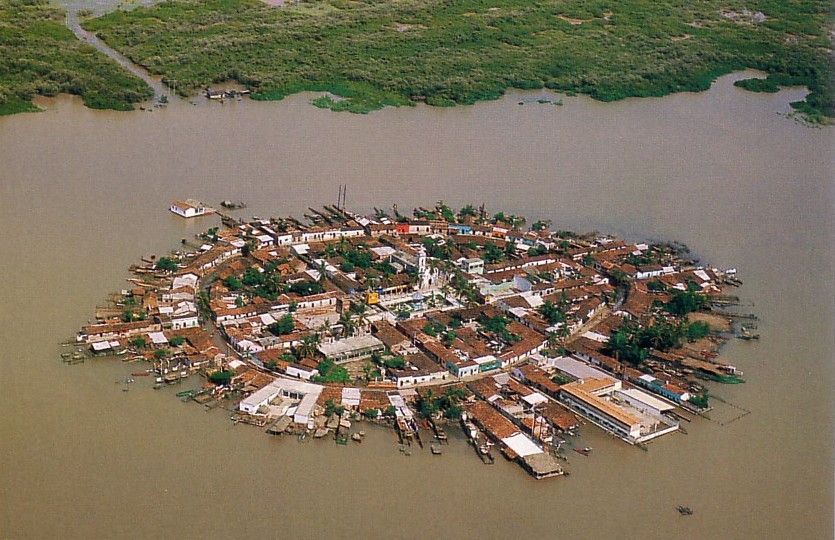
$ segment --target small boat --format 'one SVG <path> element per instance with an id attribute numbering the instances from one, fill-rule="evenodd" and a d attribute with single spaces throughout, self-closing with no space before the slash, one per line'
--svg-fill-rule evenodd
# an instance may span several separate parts
<path id="1" fill-rule="evenodd" d="M 143 372 L 137 372 L 131 373 L 131 376 L 140 376 L 142 377 L 151 375 L 150 374 L 150 373 L 146 371 L 141 371 Z"/>
<path id="2" fill-rule="evenodd" d="M 589 452 L 587 450 L 578 448 L 573 448 L 574 451 L 578 453 L 587 457 L 589 456 Z"/>
<path id="3" fill-rule="evenodd" d="M 430 446 L 431 451 L 433 455 L 440 455 L 442 454 L 442 450 L 440 446 L 440 445 L 432 443 Z"/>
<path id="4" fill-rule="evenodd" d="M 184 390 L 186 391 L 177 392 L 175 395 L 178 397 L 187 397 L 191 396 L 194 392 L 194 390 Z"/>
<path id="5" fill-rule="evenodd" d="M 362 436 L 358 433 L 353 433 L 351 437 L 352 440 L 356 442 L 362 442 Z"/>
<path id="6" fill-rule="evenodd" d="M 230 200 L 225 200 L 220 203 L 222 207 L 229 209 L 242 209 L 248 207 L 244 202 L 240 201 L 235 202 Z"/>
<path id="7" fill-rule="evenodd" d="M 583 450 L 588 453 L 592 453 L 590 452 L 594 449 L 591 447 L 585 447 Z"/>
<path id="8" fill-rule="evenodd" d="M 679 513 L 683 515 L 692 515 L 693 513 L 692 509 L 689 509 L 691 508 L 684 506 L 680 505 L 676 507 L 676 508 Z"/>

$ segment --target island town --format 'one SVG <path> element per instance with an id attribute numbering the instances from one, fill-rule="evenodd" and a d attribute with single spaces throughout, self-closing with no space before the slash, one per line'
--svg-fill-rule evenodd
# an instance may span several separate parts
<path id="1" fill-rule="evenodd" d="M 144 258 L 131 268 L 130 287 L 112 295 L 71 343 L 76 351 L 61 354 L 68 363 L 113 354 L 140 367 L 130 376 L 154 378 L 154 388 L 186 382 L 179 398 L 229 410 L 233 422 L 255 425 L 273 435 L 295 436 L 301 441 L 330 437 L 338 444 L 362 443 L 365 423 L 385 424 L 395 429 L 405 455 L 420 448 L 442 455 L 450 430 L 460 427 L 479 459 L 491 464 L 498 453 L 538 479 L 568 474 L 566 453 L 588 456 L 593 449 L 575 444 L 581 423 L 642 449 L 655 438 L 686 431 L 683 424 L 711 411 L 706 383 L 739 383 L 742 373 L 719 357 L 720 347 L 730 338 L 757 340 L 755 315 L 738 311 L 739 299 L 726 291 L 741 284 L 734 269 L 722 270 L 698 264 L 682 244 L 629 243 L 611 236 L 553 230 L 549 221 L 526 222 L 526 218 L 470 205 L 455 210 L 442 202 L 402 214 L 396 205 L 363 216 L 345 208 L 342 186 L 337 204 L 308 209 L 301 217 L 239 219 L 194 200 L 172 202 L 171 212 L 188 219 L 216 213 L 222 221 L 166 256 Z M 224 212 L 246 206 L 224 202 Z"/>

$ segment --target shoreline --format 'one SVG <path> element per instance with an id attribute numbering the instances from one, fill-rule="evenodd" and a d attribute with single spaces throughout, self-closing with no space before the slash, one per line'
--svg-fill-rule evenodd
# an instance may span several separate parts
<path id="1" fill-rule="evenodd" d="M 570 107 L 579 100 L 591 100 L 593 104 L 611 106 L 630 105 L 638 101 L 657 99 L 674 99 L 678 96 L 696 96 L 716 90 L 717 85 L 729 86 L 738 91 L 750 94 L 753 99 L 772 96 L 786 96 L 773 111 L 810 127 L 826 127 L 825 125 L 803 122 L 789 104 L 799 99 L 808 93 L 808 89 L 801 87 L 782 87 L 777 94 L 756 93 L 735 87 L 734 82 L 762 74 L 755 70 L 745 70 L 725 75 L 716 80 L 706 92 L 679 92 L 656 98 L 627 98 L 614 102 L 599 102 L 587 95 L 578 95 L 570 96 L 546 89 L 538 90 L 512 90 L 492 101 L 507 100 L 515 105 L 525 105 L 525 109 L 533 107 Z M 235 107 L 273 103 L 280 103 L 286 100 L 304 100 L 309 107 L 322 93 L 303 91 L 279 100 L 259 101 L 243 96 L 227 100 L 225 105 L 201 95 L 189 99 L 183 98 L 173 99 L 167 104 L 140 105 L 130 111 L 103 109 L 92 109 L 81 102 L 77 103 L 92 111 L 113 112 L 163 112 L 168 109 L 183 107 L 203 111 L 205 107 Z M 63 93 L 53 97 L 35 96 L 32 101 L 35 108 L 24 112 L 55 112 L 67 105 L 76 106 L 75 100 L 83 100 L 81 96 Z M 472 107 L 489 104 L 491 101 L 475 102 Z M 432 107 L 424 103 L 416 103 L 414 107 Z M 240 85 L 235 84 L 233 88 L 238 89 Z"/>

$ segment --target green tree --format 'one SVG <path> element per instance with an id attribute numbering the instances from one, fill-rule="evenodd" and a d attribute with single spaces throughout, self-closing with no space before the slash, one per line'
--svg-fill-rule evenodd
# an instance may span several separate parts
<path id="1" fill-rule="evenodd" d="M 554 325 L 558 323 L 566 323 L 566 317 L 565 313 L 552 302 L 550 300 L 546 300 L 538 309 L 539 312 L 548 323 L 550 325 Z"/>
<path id="2" fill-rule="evenodd" d="M 386 358 L 382 361 L 383 365 L 388 368 L 403 369 L 405 366 L 405 362 L 403 358 L 395 356 Z"/>
<path id="3" fill-rule="evenodd" d="M 666 290 L 666 286 L 661 282 L 657 280 L 654 280 L 647 283 L 648 290 L 656 292 L 662 292 Z"/>
<path id="4" fill-rule="evenodd" d="M 338 324 L 342 326 L 343 330 L 343 334 L 345 337 L 349 337 L 353 335 L 356 328 L 356 324 L 351 315 L 350 310 L 341 312 L 338 322 Z"/>
<path id="5" fill-rule="evenodd" d="M 312 358 L 315 354 L 321 341 L 320 335 L 315 332 L 303 337 L 301 344 L 297 347 L 297 351 L 300 357 L 305 358 L 305 357 Z"/>
<path id="6" fill-rule="evenodd" d="M 305 281 L 300 281 L 290 285 L 290 291 L 301 296 L 309 296 L 323 292 L 323 288 L 321 284 L 317 282 Z"/>
<path id="7" fill-rule="evenodd" d="M 260 272 L 253 267 L 248 267 L 244 272 L 241 281 L 244 286 L 252 287 L 263 284 L 265 280 L 265 273 Z"/>
<path id="8" fill-rule="evenodd" d="M 337 406 L 332 399 L 328 399 L 325 401 L 324 414 L 327 416 L 331 416 L 335 414 L 340 417 L 345 411 L 345 407 L 341 406 Z"/>
<path id="9" fill-rule="evenodd" d="M 318 364 L 318 370 L 321 377 L 326 377 L 330 371 L 336 364 L 330 359 L 322 359 Z"/>
<path id="10" fill-rule="evenodd" d="M 218 370 L 213 372 L 209 373 L 208 378 L 209 381 L 217 385 L 225 385 L 229 384 L 232 378 L 235 374 L 235 372 L 231 370 Z"/>
<path id="11" fill-rule="evenodd" d="M 427 323 L 423 326 L 422 331 L 429 336 L 436 337 L 440 331 L 444 330 L 444 324 L 434 321 L 427 321 Z"/>
<path id="12" fill-rule="evenodd" d="M 462 219 L 466 217 L 476 217 L 476 211 L 474 207 L 470 204 L 468 204 L 460 209 L 458 213 L 459 218 Z"/>
<path id="13" fill-rule="evenodd" d="M 614 356 L 619 360 L 636 366 L 643 362 L 648 356 L 647 351 L 640 346 L 633 326 L 628 323 L 624 323 L 617 331 L 610 336 L 607 342 L 607 348 L 610 354 Z"/>
<path id="14" fill-rule="evenodd" d="M 175 346 L 173 347 L 178 347 L 183 344 L 185 340 L 182 336 L 173 336 L 169 341 L 170 345 Z"/>
<path id="15" fill-rule="evenodd" d="M 289 314 L 285 314 L 274 323 L 267 326 L 269 332 L 276 336 L 285 335 L 291 333 L 294 329 L 294 323 L 293 316 Z"/>
<path id="16" fill-rule="evenodd" d="M 695 322 L 688 324 L 686 330 L 686 334 L 687 340 L 692 342 L 703 338 L 707 336 L 710 332 L 710 327 L 708 323 L 703 321 L 695 321 Z"/>
<path id="17" fill-rule="evenodd" d="M 666 305 L 666 308 L 669 313 L 680 316 L 685 315 L 691 312 L 699 310 L 705 307 L 709 304 L 709 300 L 705 295 L 692 291 L 677 292 Z"/>
<path id="18" fill-rule="evenodd" d="M 457 404 L 452 404 L 444 410 L 443 414 L 445 418 L 450 419 L 459 419 L 463 411 L 462 407 Z"/>
<path id="19" fill-rule="evenodd" d="M 223 285 L 227 288 L 232 291 L 237 291 L 242 289 L 243 285 L 240 279 L 235 276 L 228 276 L 222 280 Z"/>
<path id="20" fill-rule="evenodd" d="M 424 395 L 419 395 L 417 402 L 418 409 L 421 415 L 428 418 L 439 410 L 439 400 L 435 398 L 433 390 L 429 388 Z"/>
<path id="21" fill-rule="evenodd" d="M 177 270 L 178 266 L 176 261 L 171 258 L 167 257 L 160 257 L 157 261 L 155 267 L 158 270 L 166 272 L 173 272 Z"/>
<path id="22" fill-rule="evenodd" d="M 492 264 L 500 262 L 505 259 L 506 254 L 493 243 L 488 243 L 484 245 L 483 255 L 484 261 L 488 264 Z"/>

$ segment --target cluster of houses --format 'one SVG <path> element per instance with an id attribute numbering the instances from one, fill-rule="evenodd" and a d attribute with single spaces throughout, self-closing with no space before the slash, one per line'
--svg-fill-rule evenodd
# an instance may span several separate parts
<path id="1" fill-rule="evenodd" d="M 629 243 L 610 238 L 549 231 L 546 223 L 522 232 L 518 217 L 487 217 L 483 210 L 454 213 L 441 204 L 431 209 L 415 209 L 415 218 L 378 210 L 374 216 L 361 216 L 331 205 L 308 216 L 306 223 L 291 217 L 236 222 L 224 216 L 224 227 L 204 233 L 198 250 L 175 258 L 177 268 L 162 268 L 153 262 L 134 268 L 133 288 L 116 298 L 118 307 L 83 328 L 77 337 L 97 353 L 130 349 L 154 361 L 161 374 L 196 371 L 231 373 L 218 387 L 243 392 L 239 413 L 268 422 L 279 419 L 312 429 L 327 404 L 372 417 L 414 418 L 413 405 L 423 388 L 464 388 L 470 419 L 501 445 L 506 456 L 521 460 L 556 443 L 560 434 L 573 432 L 579 415 L 629 443 L 641 443 L 679 428 L 671 411 L 691 398 L 686 370 L 722 370 L 708 358 L 676 352 L 655 352 L 649 369 L 620 362 L 607 348 L 608 339 L 626 320 L 648 325 L 675 291 L 696 291 L 707 296 L 721 294 L 723 274 L 718 270 L 693 266 L 668 248 Z M 170 209 L 183 216 L 198 206 L 175 202 Z M 224 339 L 221 351 L 211 337 L 217 333 Z M 537 457 L 529 461 L 544 470 L 549 468 Z"/>

